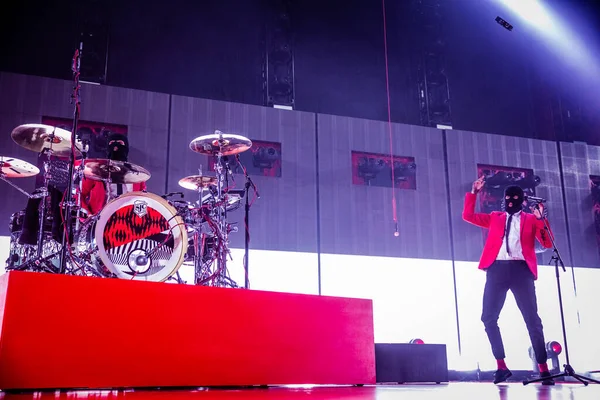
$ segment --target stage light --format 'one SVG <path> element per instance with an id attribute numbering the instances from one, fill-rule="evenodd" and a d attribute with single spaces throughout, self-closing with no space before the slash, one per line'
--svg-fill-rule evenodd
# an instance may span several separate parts
<path id="1" fill-rule="evenodd" d="M 363 157 L 359 159 L 358 166 L 358 175 L 367 181 L 374 179 L 385 167 L 385 162 L 380 159 Z"/>
<path id="2" fill-rule="evenodd" d="M 513 30 L 513 26 L 501 17 L 497 16 L 495 20 L 495 21 L 506 29 L 510 31 L 512 31 Z"/>
<path id="3" fill-rule="evenodd" d="M 487 187 L 502 187 L 502 190 L 504 190 L 504 187 L 510 185 L 512 176 L 509 172 L 498 172 L 493 175 L 489 176 L 489 175 L 485 177 L 485 183 Z"/>
<path id="4" fill-rule="evenodd" d="M 253 166 L 257 168 L 266 169 L 273 168 L 274 163 L 279 160 L 280 156 L 278 152 L 275 148 L 271 147 L 265 148 L 261 147 L 253 154 L 252 158 Z"/>
<path id="5" fill-rule="evenodd" d="M 546 349 L 549 356 L 549 358 L 551 353 L 553 356 L 557 356 L 562 353 L 562 346 L 559 342 L 553 341 L 546 343 Z"/>
<path id="6" fill-rule="evenodd" d="M 416 172 L 416 163 L 410 163 L 406 164 L 399 162 L 394 162 L 394 178 L 397 183 L 408 179 L 411 177 L 415 176 Z M 391 176 L 391 169 L 390 171 L 390 178 Z"/>
<path id="7" fill-rule="evenodd" d="M 409 343 L 410 344 L 415 344 L 420 345 L 424 344 L 424 341 L 423 340 L 419 338 L 414 338 L 416 339 L 412 339 Z"/>
<path id="8" fill-rule="evenodd" d="M 559 362 L 558 357 L 562 352 L 562 346 L 559 342 L 555 341 L 550 341 L 546 343 L 546 350 L 548 359 L 551 363 L 551 370 L 556 372 L 560 370 L 560 366 Z M 535 353 L 532 347 L 529 347 L 529 356 L 532 361 L 533 369 L 534 371 L 539 372 L 539 367 L 536 360 Z"/>

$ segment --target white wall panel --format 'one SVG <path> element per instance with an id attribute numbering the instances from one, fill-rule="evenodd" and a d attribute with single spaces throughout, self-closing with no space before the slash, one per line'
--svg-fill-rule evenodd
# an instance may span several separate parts
<path id="1" fill-rule="evenodd" d="M 373 299 L 374 313 L 375 341 L 379 343 L 406 343 L 414 338 L 421 338 L 427 343 L 435 343 L 446 344 L 449 363 L 451 367 L 458 362 L 458 350 L 452 269 L 451 262 L 447 261 L 419 259 L 322 254 L 321 261 L 322 295 Z"/>

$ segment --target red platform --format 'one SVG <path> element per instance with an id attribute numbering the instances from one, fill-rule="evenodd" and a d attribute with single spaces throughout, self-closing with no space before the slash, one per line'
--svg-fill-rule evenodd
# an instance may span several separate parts
<path id="1" fill-rule="evenodd" d="M 0 389 L 201 386 L 231 386 L 293 384 L 375 384 L 374 342 L 372 302 L 368 300 L 192 286 L 22 272 L 10 272 L 0 277 Z"/>

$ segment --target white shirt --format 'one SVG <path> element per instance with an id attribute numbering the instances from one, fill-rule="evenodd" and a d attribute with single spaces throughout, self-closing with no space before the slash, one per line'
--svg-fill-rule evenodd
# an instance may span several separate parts
<path id="1" fill-rule="evenodd" d="M 117 184 L 110 184 L 110 199 L 115 198 L 119 196 L 118 191 Z M 128 193 L 133 191 L 133 184 L 120 184 L 120 186 L 122 186 L 122 194 Z"/>
<path id="2" fill-rule="evenodd" d="M 496 259 L 499 260 L 524 260 L 520 237 L 521 216 L 522 214 L 521 210 L 513 215 L 508 240 L 509 244 L 510 254 L 508 254 L 506 246 L 506 237 L 503 235 L 502 245 Z M 506 215 L 505 236 L 506 233 L 508 222 L 510 216 L 507 212 Z"/>

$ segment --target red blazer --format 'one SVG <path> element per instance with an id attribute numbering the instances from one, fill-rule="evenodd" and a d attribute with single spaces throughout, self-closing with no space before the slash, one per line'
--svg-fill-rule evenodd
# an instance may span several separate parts
<path id="1" fill-rule="evenodd" d="M 479 269 L 486 269 L 496 260 L 504 239 L 506 220 L 506 212 L 493 212 L 489 214 L 475 213 L 475 206 L 477 195 L 470 193 L 466 193 L 463 212 L 463 220 L 480 227 L 489 229 L 488 236 L 480 260 Z M 521 225 L 520 229 L 522 252 L 526 262 L 536 280 L 538 276 L 537 269 L 537 261 L 535 251 L 535 238 L 546 248 L 552 248 L 552 243 L 545 229 L 543 221 L 537 219 L 534 215 L 522 212 L 521 215 Z"/>
<path id="2" fill-rule="evenodd" d="M 92 215 L 98 213 L 105 206 L 106 200 L 106 191 L 104 182 L 90 179 L 84 177 L 82 182 L 81 199 L 82 207 L 88 211 Z M 146 190 L 146 182 L 133 184 L 133 191 L 142 191 Z"/>

